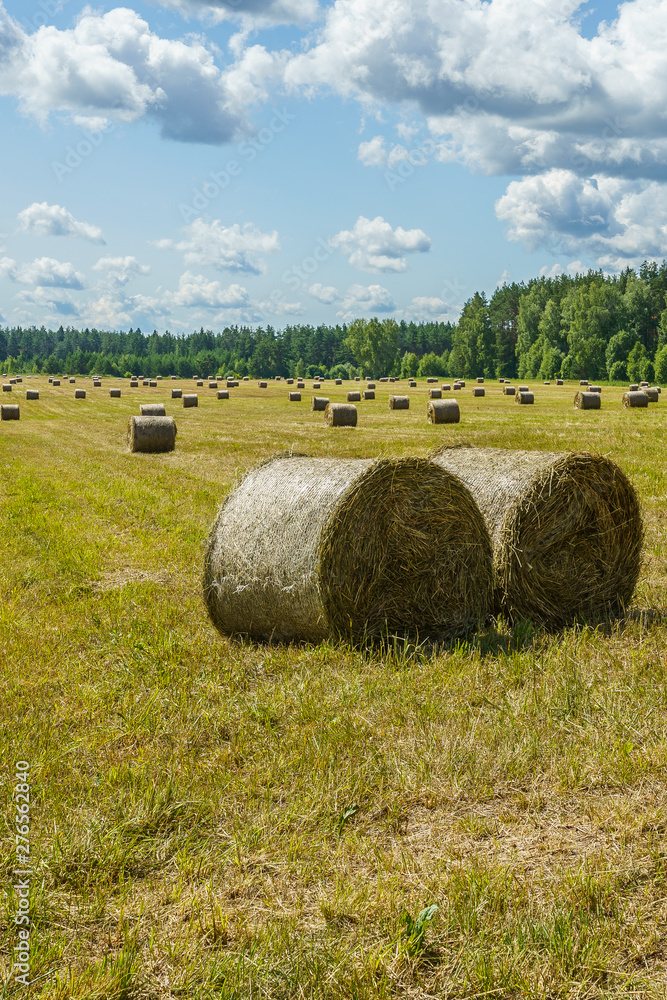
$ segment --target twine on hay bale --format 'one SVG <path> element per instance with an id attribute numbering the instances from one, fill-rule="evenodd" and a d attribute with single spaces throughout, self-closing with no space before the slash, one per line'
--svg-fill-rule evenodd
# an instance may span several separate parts
<path id="1" fill-rule="evenodd" d="M 219 389 L 217 392 L 217 399 L 222 400 L 229 399 L 229 391 L 226 389 Z"/>
<path id="2" fill-rule="evenodd" d="M 481 386 L 474 386 L 472 390 L 473 397 L 485 397 L 485 387 Z"/>
<path id="3" fill-rule="evenodd" d="M 579 391 L 575 394 L 574 401 L 574 408 L 583 409 L 601 409 L 601 394 L 591 391 Z"/>
<path id="4" fill-rule="evenodd" d="M 171 398 L 174 399 L 178 399 L 182 398 L 182 389 L 180 388 L 172 388 L 171 391 Z"/>
<path id="5" fill-rule="evenodd" d="M 515 387 L 506 383 L 504 384 L 503 391 L 504 394 L 510 396 L 514 396 L 516 391 Z"/>
<path id="6" fill-rule="evenodd" d="M 311 410 L 316 411 L 325 411 L 327 406 L 329 405 L 329 398 L 313 396 L 311 399 Z"/>
<path id="7" fill-rule="evenodd" d="M 438 399 L 427 402 L 427 419 L 431 424 L 450 423 L 460 423 L 460 410 L 457 400 L 453 399 Z"/>
<path id="8" fill-rule="evenodd" d="M 37 390 L 27 389 L 25 396 L 26 400 L 39 400 L 39 391 Z"/>
<path id="9" fill-rule="evenodd" d="M 361 400 L 361 391 L 348 391 L 346 398 L 348 402 L 357 402 Z"/>
<path id="10" fill-rule="evenodd" d="M 142 416 L 165 416 L 166 414 L 165 405 L 160 403 L 152 403 L 148 404 L 140 404 L 140 412 Z"/>
<path id="11" fill-rule="evenodd" d="M 109 394 L 111 398 L 120 398 L 121 396 L 121 389 L 119 388 L 112 388 L 109 390 Z"/>
<path id="12" fill-rule="evenodd" d="M 251 471 L 227 497 L 212 528 L 204 562 L 203 591 L 211 620 L 222 634 L 244 634 L 262 640 L 319 642 L 332 635 L 360 642 L 367 638 L 448 636 L 464 633 L 486 616 L 491 598 L 493 578 L 491 548 L 481 514 L 460 481 L 424 459 L 380 460 L 307 458 L 301 456 L 275 459 Z"/>
<path id="13" fill-rule="evenodd" d="M 175 442 L 177 430 L 174 418 L 169 416 L 130 416 L 128 423 L 127 435 L 128 447 L 131 452 L 155 453 L 173 451 L 175 447 Z"/>
<path id="14" fill-rule="evenodd" d="M 607 458 L 586 453 L 550 453 L 473 448 L 441 448 L 432 458 L 438 465 L 459 476 L 470 490 L 485 519 L 493 545 L 496 586 L 495 607 L 517 618 L 526 617 L 555 626 L 579 617 L 594 618 L 623 611 L 631 599 L 640 569 L 643 528 L 638 498 L 631 483 L 619 467 Z"/>
<path id="15" fill-rule="evenodd" d="M 183 408 L 198 407 L 198 398 L 197 394 L 185 394 L 182 396 Z"/>
<path id="16" fill-rule="evenodd" d="M 429 388 L 429 399 L 442 399 L 442 388 Z"/>
<path id="17" fill-rule="evenodd" d="M 394 410 L 405 409 L 409 409 L 409 396 L 403 395 L 400 396 L 396 395 L 390 395 L 388 402 L 389 409 Z"/>
<path id="18" fill-rule="evenodd" d="M 369 389 L 363 391 L 363 400 L 375 400 L 375 390 Z"/>
<path id="19" fill-rule="evenodd" d="M 74 399 L 85 399 L 86 397 L 86 390 L 84 389 L 75 389 Z"/>
<path id="20" fill-rule="evenodd" d="M 351 403 L 329 403 L 326 407 L 324 413 L 326 425 L 334 427 L 356 427 L 357 423 L 357 409 L 355 405 Z"/>
<path id="21" fill-rule="evenodd" d="M 515 402 L 518 404 L 534 404 L 534 393 L 530 391 L 519 391 L 515 396 Z"/>
<path id="22" fill-rule="evenodd" d="M 622 404 L 624 408 L 631 408 L 638 407 L 643 408 L 648 407 L 649 401 L 647 394 L 642 390 L 638 390 L 636 391 L 629 391 L 624 393 L 622 399 Z"/>
<path id="23" fill-rule="evenodd" d="M 2 404 L 0 407 L 1 420 L 20 420 L 20 409 L 19 404 Z"/>
<path id="24" fill-rule="evenodd" d="M 292 391 L 288 393 L 289 397 L 289 401 L 301 401 L 301 393 L 298 391 Z"/>

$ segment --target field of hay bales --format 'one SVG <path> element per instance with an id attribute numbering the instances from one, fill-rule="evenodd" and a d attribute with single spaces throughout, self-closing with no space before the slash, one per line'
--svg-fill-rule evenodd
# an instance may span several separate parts
<path id="1" fill-rule="evenodd" d="M 578 384 L 530 385 L 535 404 L 521 407 L 494 381 L 476 398 L 471 383 L 455 393 L 461 422 L 441 425 L 427 422 L 428 384 L 377 382 L 374 399 L 357 401 L 357 427 L 331 427 L 310 404 L 314 394 L 342 404 L 360 383 L 306 382 L 299 401 L 290 401 L 286 382 L 241 382 L 222 400 L 207 382 L 159 380 L 154 388 L 104 377 L 99 388 L 85 377 L 53 387 L 44 376 L 13 385 L 2 401 L 20 405 L 20 419 L 0 423 L 0 585 L 2 896 L 0 964 L 4 998 L 21 993 L 12 965 L 23 890 L 17 884 L 15 764 L 29 762 L 29 937 L 31 994 L 55 1000 L 162 998 L 527 998 L 664 997 L 667 990 L 667 462 L 667 396 L 643 408 L 622 406 L 624 387 L 603 386 L 600 410 L 574 409 Z M 497 619 L 478 633 L 440 649 L 411 645 L 363 650 L 334 643 L 284 646 L 223 639 L 210 624 L 200 589 L 206 539 L 219 505 L 243 471 L 285 450 L 326 458 L 425 457 L 444 443 L 548 451 L 593 451 L 616 461 L 638 490 L 646 528 L 644 559 L 632 605 L 623 619 L 547 632 L 534 622 Z M 128 452 L 127 421 L 147 403 L 162 403 L 177 425 L 176 450 L 153 454 Z M 174 387 L 199 395 L 197 408 L 170 397 Z M 409 410 L 390 410 L 389 395 L 410 395 Z"/>

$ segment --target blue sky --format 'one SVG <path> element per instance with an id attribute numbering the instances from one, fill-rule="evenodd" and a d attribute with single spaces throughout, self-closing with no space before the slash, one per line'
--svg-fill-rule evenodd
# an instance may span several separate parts
<path id="1" fill-rule="evenodd" d="M 476 289 L 491 294 L 499 282 L 596 267 L 612 272 L 667 253 L 666 139 L 665 135 L 667 8 L 663 0 L 635 0 L 623 4 L 544 0 L 166 0 L 120 7 L 107 3 L 85 6 L 76 0 L 0 0 L 0 126 L 2 133 L 0 224 L 0 322 L 184 331 L 238 324 L 336 323 L 371 314 L 411 319 L 454 318 Z"/>

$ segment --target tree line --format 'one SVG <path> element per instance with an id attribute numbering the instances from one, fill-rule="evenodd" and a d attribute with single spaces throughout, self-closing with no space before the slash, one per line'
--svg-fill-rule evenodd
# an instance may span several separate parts
<path id="1" fill-rule="evenodd" d="M 268 327 L 227 326 L 221 333 L 203 329 L 183 336 L 168 332 L 78 330 L 73 328 L 0 327 L 0 356 L 5 371 L 122 375 L 215 375 L 347 378 L 357 375 L 416 377 L 512 377 L 524 379 L 585 378 L 598 380 L 667 382 L 667 263 L 645 262 L 637 271 L 630 268 L 615 276 L 592 270 L 584 274 L 543 277 L 497 287 L 490 299 L 478 291 L 466 302 L 457 322 L 411 322 L 373 317 L 335 326 L 290 325 L 281 330 Z"/>

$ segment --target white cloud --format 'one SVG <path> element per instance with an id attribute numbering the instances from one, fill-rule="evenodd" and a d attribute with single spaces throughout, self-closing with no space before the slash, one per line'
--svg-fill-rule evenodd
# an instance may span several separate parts
<path id="1" fill-rule="evenodd" d="M 308 288 L 309 294 L 323 304 L 332 304 L 340 299 L 340 294 L 337 288 L 333 286 L 324 286 L 319 283 L 315 283 Z"/>
<path id="2" fill-rule="evenodd" d="M 39 203 L 35 202 L 22 211 L 18 215 L 19 222 L 22 229 L 32 235 L 43 237 L 50 236 L 59 236 L 83 239 L 92 243 L 101 244 L 105 243 L 101 229 L 96 226 L 76 220 L 72 214 L 60 205 L 50 205 L 46 202 Z"/>
<path id="3" fill-rule="evenodd" d="M 425 252 L 430 249 L 431 241 L 421 229 L 405 230 L 398 226 L 395 230 L 380 215 L 372 220 L 360 215 L 352 230 L 338 232 L 330 241 L 332 245 L 339 248 L 348 258 L 349 263 L 358 269 L 375 273 L 383 273 L 401 272 L 407 269 L 406 253 Z"/>
<path id="4" fill-rule="evenodd" d="M 179 241 L 168 239 L 159 240 L 153 244 L 159 248 L 183 253 L 186 264 L 196 266 L 210 266 L 220 270 L 235 270 L 258 274 L 267 271 L 263 255 L 280 251 L 280 243 L 277 231 L 263 233 L 249 222 L 242 227 L 237 224 L 227 227 L 219 220 L 213 220 L 210 224 L 199 218 L 184 228 L 185 238 Z"/>
<path id="5" fill-rule="evenodd" d="M 43 322 L 47 323 L 64 316 L 74 318 L 81 317 L 80 307 L 75 303 L 67 292 L 59 293 L 43 287 L 38 287 L 32 290 L 27 290 L 19 292 L 16 297 L 18 302 L 36 311 L 41 317 Z"/>
<path id="6" fill-rule="evenodd" d="M 157 0 L 162 6 L 179 11 L 182 15 L 205 16 L 215 21 L 230 20 L 240 20 L 249 25 L 256 26 L 273 23 L 292 24 L 312 20 L 317 14 L 317 3 L 313 0 Z"/>
<path id="7" fill-rule="evenodd" d="M 413 317 L 435 319 L 444 319 L 448 311 L 447 303 L 439 297 L 420 296 L 412 299 L 410 307 L 406 312 Z"/>
<path id="8" fill-rule="evenodd" d="M 387 157 L 387 152 L 384 143 L 384 136 L 378 135 L 367 141 L 363 141 L 359 144 L 358 151 L 358 158 L 364 165 L 381 167 L 385 165 Z"/>
<path id="9" fill-rule="evenodd" d="M 16 274 L 16 262 L 13 258 L 5 257 L 0 258 L 0 278 L 9 278 L 14 279 Z"/>
<path id="10" fill-rule="evenodd" d="M 188 307 L 219 308 L 238 308 L 247 306 L 251 302 L 247 289 L 237 284 L 233 284 L 224 289 L 218 281 L 209 281 L 203 276 L 186 272 L 179 278 L 179 288 L 173 296 L 174 305 Z"/>
<path id="11" fill-rule="evenodd" d="M 65 288 L 80 290 L 86 287 L 86 281 L 84 275 L 76 270 L 71 262 L 61 262 L 52 258 L 44 257 L 35 259 L 31 264 L 26 264 L 17 269 L 15 280 L 21 283 L 44 287 Z"/>
<path id="12" fill-rule="evenodd" d="M 337 315 L 347 321 L 363 316 L 368 317 L 374 314 L 392 312 L 396 310 L 396 305 L 390 292 L 382 286 L 377 284 L 366 286 L 359 284 L 353 284 L 347 290 L 342 300 L 341 309 Z"/>
<path id="13" fill-rule="evenodd" d="M 103 272 L 107 281 L 115 287 L 123 287 L 134 277 L 148 275 L 151 270 L 149 266 L 141 264 L 134 256 L 122 256 L 112 257 L 108 256 L 99 259 L 93 266 L 92 270 Z"/>

